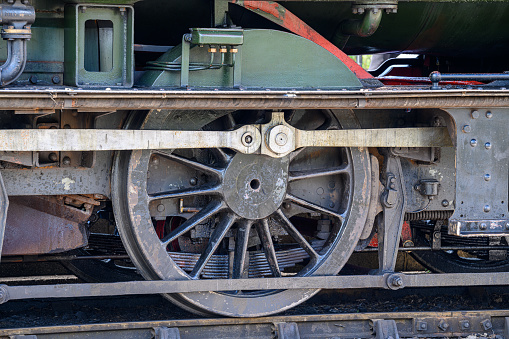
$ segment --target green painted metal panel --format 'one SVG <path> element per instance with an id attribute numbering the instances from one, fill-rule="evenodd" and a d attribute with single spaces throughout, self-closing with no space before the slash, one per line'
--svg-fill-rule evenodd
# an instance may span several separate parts
<path id="1" fill-rule="evenodd" d="M 82 87 L 91 86 L 131 87 L 133 82 L 134 65 L 133 34 L 133 8 L 129 6 L 122 7 L 115 6 L 67 5 L 65 9 L 65 67 L 64 82 L 69 85 Z M 86 35 L 86 22 L 109 22 L 112 26 L 112 35 L 104 39 L 95 37 L 91 42 L 87 37 L 94 37 L 94 34 Z M 96 63 L 101 64 L 110 64 L 113 65 L 102 70 L 94 65 L 94 61 L 89 59 L 94 52 L 103 56 Z M 104 59 L 113 58 L 110 61 Z M 94 48 L 98 50 L 89 50 Z"/>
<path id="2" fill-rule="evenodd" d="M 240 58 L 240 65 L 236 64 L 235 68 L 241 66 L 240 77 L 240 86 L 247 88 L 291 88 L 300 89 L 307 88 L 311 89 L 322 88 L 358 88 L 362 87 L 361 83 L 347 67 L 333 55 L 318 45 L 304 38 L 285 32 L 270 30 L 244 30 L 244 44 L 239 46 Z M 189 86 L 194 87 L 233 87 L 233 67 L 224 67 L 220 69 L 211 69 L 189 72 Z M 139 85 L 150 84 L 167 87 L 180 87 L 180 71 L 163 71 L 153 70 L 146 73 L 140 81 Z M 207 46 L 195 46 L 191 49 L 190 62 L 207 64 L 210 59 Z M 167 62 L 180 63 L 181 46 L 177 46 L 158 60 L 160 62 Z M 232 60 L 228 52 L 225 64 L 231 64 Z M 216 56 L 215 62 L 219 61 L 219 56 Z"/>

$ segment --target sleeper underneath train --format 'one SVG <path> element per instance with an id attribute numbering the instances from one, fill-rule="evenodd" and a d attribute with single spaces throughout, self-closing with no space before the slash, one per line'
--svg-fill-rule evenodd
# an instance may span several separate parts
<path id="1" fill-rule="evenodd" d="M 509 268 L 509 132 L 509 62 L 506 56 L 509 51 L 509 1 L 357 1 L 143 0 L 3 0 L 0 12 L 2 32 L 0 79 L 0 240 L 2 261 L 64 254 L 92 258 L 65 263 L 85 281 L 105 283 L 128 280 L 133 290 L 141 279 L 180 283 L 165 297 L 180 307 L 200 315 L 261 316 L 284 311 L 312 297 L 339 273 L 354 251 L 378 246 L 379 269 L 371 275 L 344 281 L 350 285 L 397 289 L 419 283 L 394 270 L 398 249 L 405 248 L 436 275 L 425 284 L 462 284 L 454 273 L 476 274 L 480 282 L 499 284 Z M 367 72 L 348 55 L 375 54 L 386 61 Z M 0 301 L 7 301 L 9 286 L 0 288 Z M 308 285 L 311 277 L 322 277 L 320 285 Z"/>

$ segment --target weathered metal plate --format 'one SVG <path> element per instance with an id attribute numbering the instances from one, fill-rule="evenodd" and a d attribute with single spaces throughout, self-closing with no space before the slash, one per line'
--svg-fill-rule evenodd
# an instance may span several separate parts
<path id="1" fill-rule="evenodd" d="M 90 212 L 83 211 L 60 204 L 54 197 L 35 197 L 10 197 L 2 255 L 32 255 L 61 252 L 85 246 L 87 245 L 87 231 L 82 223 L 88 219 Z"/>
<path id="2" fill-rule="evenodd" d="M 455 118 L 456 128 L 456 187 L 455 210 L 450 219 L 449 227 L 449 233 L 462 236 L 494 236 L 509 235 L 509 212 L 508 207 L 509 189 L 508 185 L 509 161 L 508 153 L 509 145 L 509 134 L 507 130 L 509 123 L 509 109 L 500 109 L 480 108 L 478 109 L 450 109 L 446 110 Z"/>

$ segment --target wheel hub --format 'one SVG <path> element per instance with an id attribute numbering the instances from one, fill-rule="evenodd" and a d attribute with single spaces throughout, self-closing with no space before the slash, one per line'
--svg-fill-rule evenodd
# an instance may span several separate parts
<path id="1" fill-rule="evenodd" d="M 261 155 L 254 155 L 236 154 L 227 168 L 224 179 L 224 189 L 223 193 L 227 204 L 232 211 L 242 218 L 253 220 L 266 218 L 277 210 L 282 203 L 287 191 L 289 158 L 287 157 L 277 159 Z"/>

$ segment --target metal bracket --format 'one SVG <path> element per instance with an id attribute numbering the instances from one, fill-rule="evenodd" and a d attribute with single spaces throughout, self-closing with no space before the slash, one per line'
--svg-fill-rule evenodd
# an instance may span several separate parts
<path id="1" fill-rule="evenodd" d="M 226 52 L 221 52 L 223 55 L 228 52 L 231 54 L 233 71 L 233 87 L 239 87 L 241 82 L 241 47 L 244 42 L 243 29 L 201 28 L 193 28 L 190 33 L 183 35 L 182 42 L 181 67 L 181 87 L 185 88 L 189 87 L 190 58 L 191 44 L 196 45 L 223 46 L 220 48 L 226 50 Z"/>
<path id="2" fill-rule="evenodd" d="M 393 272 L 395 267 L 402 227 L 404 219 L 405 205 L 405 186 L 401 164 L 399 157 L 387 154 L 385 158 L 384 168 L 385 178 L 385 190 L 381 197 L 383 208 L 383 218 L 378 230 L 378 238 L 379 244 L 378 248 L 379 264 L 379 274 L 387 272 Z"/>
<path id="3" fill-rule="evenodd" d="M 178 328 L 174 327 L 170 328 L 162 326 L 161 327 L 157 327 L 153 329 L 154 335 L 154 339 L 180 339 L 180 333 Z"/>
<path id="4" fill-rule="evenodd" d="M 300 339 L 300 336 L 298 327 L 297 323 L 293 322 L 288 323 L 286 322 L 278 322 L 280 323 L 275 323 L 276 328 L 277 336 L 278 339 Z"/>
<path id="5" fill-rule="evenodd" d="M 399 339 L 399 335 L 395 320 L 386 320 L 376 319 L 378 320 L 373 320 L 373 327 L 375 334 L 375 338 L 378 339 Z"/>
<path id="6" fill-rule="evenodd" d="M 6 189 L 3 180 L 2 176 L 0 174 L 0 258 L 1 258 L 3 246 L 5 231 L 7 214 L 8 210 L 9 201 Z"/>

